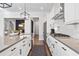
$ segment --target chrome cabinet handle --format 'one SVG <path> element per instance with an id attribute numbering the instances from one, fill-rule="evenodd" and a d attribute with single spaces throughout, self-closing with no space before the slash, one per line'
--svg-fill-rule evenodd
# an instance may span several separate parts
<path id="1" fill-rule="evenodd" d="M 30 48 L 30 43 L 29 46 Z"/>
<path id="2" fill-rule="evenodd" d="M 63 46 L 62 49 L 66 51 L 67 49 L 66 50 Z"/>
<path id="3" fill-rule="evenodd" d="M 56 40 L 55 43 L 58 43 Z"/>
<path id="4" fill-rule="evenodd" d="M 55 48 L 55 46 L 56 45 L 52 44 L 53 48 Z"/>
<path id="5" fill-rule="evenodd" d="M 25 41 L 22 42 L 25 43 Z"/>
<path id="6" fill-rule="evenodd" d="M 22 53 L 22 49 L 20 49 L 20 56 Z"/>
<path id="7" fill-rule="evenodd" d="M 25 44 L 23 44 L 23 47 L 27 45 Z"/>
<path id="8" fill-rule="evenodd" d="M 10 51 L 13 51 L 17 48 L 14 48 Z"/>

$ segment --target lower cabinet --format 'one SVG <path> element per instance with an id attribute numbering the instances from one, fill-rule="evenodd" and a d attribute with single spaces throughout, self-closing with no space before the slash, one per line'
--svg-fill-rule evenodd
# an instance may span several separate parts
<path id="1" fill-rule="evenodd" d="M 0 56 L 27 56 L 31 48 L 31 39 L 28 39 L 31 37 L 27 38 L 26 38 L 16 44 L 9 48 L 0 53 Z"/>
<path id="2" fill-rule="evenodd" d="M 68 47 L 57 40 L 51 36 L 48 36 L 47 41 L 48 46 L 52 55 L 55 56 L 79 56 L 79 54 L 78 54 Z"/>
<path id="3" fill-rule="evenodd" d="M 11 49 L 10 48 L 0 53 L 0 56 L 10 56 L 11 55 L 11 51 L 10 53 Z"/>
<path id="4" fill-rule="evenodd" d="M 23 56 L 27 56 L 31 48 L 31 40 L 29 40 L 29 41 L 24 43 L 19 47 L 20 55 Z M 22 43 L 22 42 L 21 41 L 21 43 Z"/>
<path id="5" fill-rule="evenodd" d="M 18 44 L 17 46 L 17 44 L 15 45 L 11 47 L 10 46 L 11 50 L 8 52 L 11 52 L 11 55 L 9 56 L 19 56 Z"/>

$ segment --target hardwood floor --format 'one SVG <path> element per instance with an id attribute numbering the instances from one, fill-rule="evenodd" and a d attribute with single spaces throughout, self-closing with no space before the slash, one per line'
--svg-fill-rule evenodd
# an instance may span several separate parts
<path id="1" fill-rule="evenodd" d="M 37 35 L 35 35 L 33 41 L 33 45 L 43 45 L 43 40 L 39 40 L 39 36 Z"/>
<path id="2" fill-rule="evenodd" d="M 45 44 L 43 40 L 39 40 L 39 36 L 37 35 L 36 35 L 33 40 L 32 43 L 33 41 L 33 46 L 31 52 L 30 50 L 29 56 L 51 56 L 51 55 L 48 49 L 46 44 Z"/>

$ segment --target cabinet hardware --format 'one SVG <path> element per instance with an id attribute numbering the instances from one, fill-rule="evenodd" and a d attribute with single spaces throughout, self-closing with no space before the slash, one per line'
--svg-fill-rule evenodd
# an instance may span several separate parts
<path id="1" fill-rule="evenodd" d="M 57 41 L 54 42 L 57 43 Z"/>
<path id="2" fill-rule="evenodd" d="M 25 41 L 22 42 L 25 43 Z"/>
<path id="3" fill-rule="evenodd" d="M 22 54 L 22 50 L 20 48 L 20 56 Z"/>
<path id="4" fill-rule="evenodd" d="M 67 49 L 66 50 L 63 46 L 62 49 L 66 51 Z"/>
<path id="5" fill-rule="evenodd" d="M 55 48 L 54 44 L 52 44 L 53 48 Z"/>
<path id="6" fill-rule="evenodd" d="M 10 51 L 13 51 L 17 48 L 14 48 Z"/>
<path id="7" fill-rule="evenodd" d="M 23 44 L 23 46 L 26 46 L 26 44 Z"/>
<path id="8" fill-rule="evenodd" d="M 30 48 L 30 43 L 29 46 Z"/>
<path id="9" fill-rule="evenodd" d="M 54 52 L 52 51 L 51 51 L 52 53 Z"/>

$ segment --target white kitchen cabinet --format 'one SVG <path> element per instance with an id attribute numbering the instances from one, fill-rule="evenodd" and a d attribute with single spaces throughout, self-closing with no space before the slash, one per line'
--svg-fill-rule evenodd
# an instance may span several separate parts
<path id="1" fill-rule="evenodd" d="M 64 12 L 65 18 L 65 22 L 69 22 L 75 19 L 75 7 L 74 9 L 75 5 L 76 4 L 70 3 L 65 3 L 64 6 Z"/>
<path id="2" fill-rule="evenodd" d="M 52 55 L 56 55 L 57 50 L 56 52 L 55 48 L 56 50 L 55 39 L 53 37 L 49 36 L 48 35 L 47 42 L 48 46 Z"/>
<path id="3" fill-rule="evenodd" d="M 19 49 L 20 56 L 27 56 L 31 48 L 31 39 L 28 39 L 31 37 L 27 37 L 29 38 L 26 38 L 20 42 L 18 43 L 20 44 Z"/>
<path id="4" fill-rule="evenodd" d="M 16 44 L 11 47 L 7 49 L 0 53 L 0 56 L 18 56 L 19 54 L 18 46 Z"/>
<path id="5" fill-rule="evenodd" d="M 31 40 L 30 36 L 26 38 L 25 38 L 21 41 L 12 46 L 0 53 L 0 56 L 27 56 L 31 48 Z"/>
<path id="6" fill-rule="evenodd" d="M 27 44 L 23 44 L 21 47 L 21 55 L 24 56 L 28 54 L 26 54 L 27 52 Z"/>
<path id="7" fill-rule="evenodd" d="M 9 56 L 19 56 L 19 52 L 18 45 L 16 43 L 14 46 L 10 47 L 12 49 L 8 52 L 11 52 L 11 55 Z"/>
<path id="8" fill-rule="evenodd" d="M 78 54 L 72 50 L 70 48 L 59 42 L 59 45 L 61 49 L 62 54 L 61 52 L 61 56 L 78 56 Z"/>
<path id="9" fill-rule="evenodd" d="M 75 12 L 75 16 L 74 16 L 76 21 L 77 20 L 79 20 L 79 3 L 75 3 L 74 5 L 76 6 L 74 6 Z M 78 22 L 79 22 L 79 21 L 78 21 Z"/>
<path id="10" fill-rule="evenodd" d="M 47 44 L 48 44 L 50 51 L 53 56 L 78 56 L 78 54 L 71 49 L 51 36 L 48 36 L 49 39 L 47 39 Z M 49 40 L 50 40 L 50 41 Z M 49 41 L 49 42 L 48 42 Z"/>
<path id="11" fill-rule="evenodd" d="M 79 23 L 79 19 L 78 21 L 79 17 L 79 3 L 65 3 L 64 6 L 64 10 L 65 22 L 67 24 Z"/>

